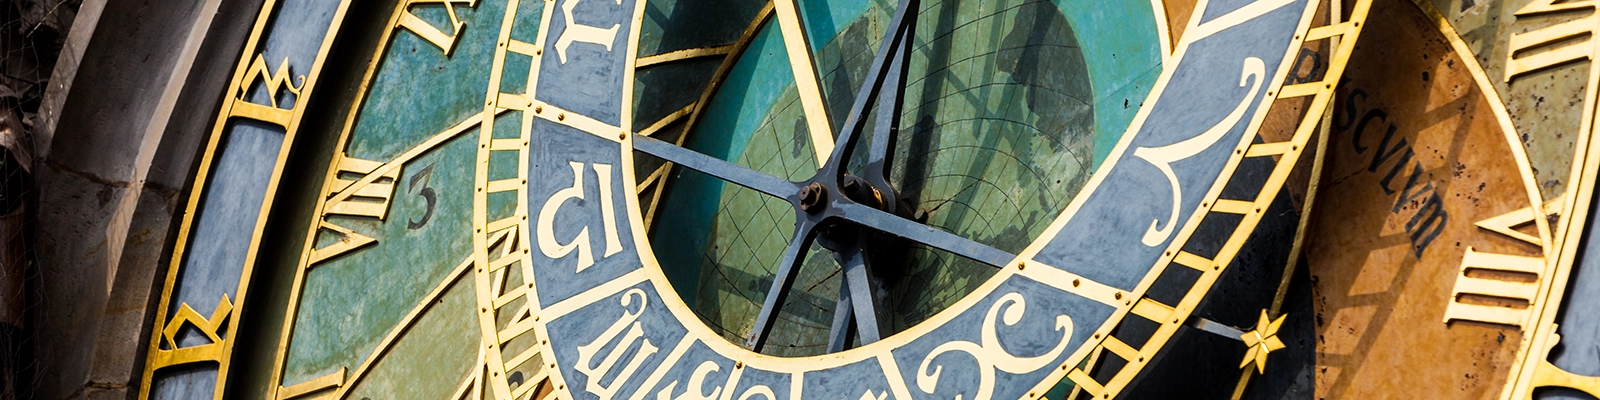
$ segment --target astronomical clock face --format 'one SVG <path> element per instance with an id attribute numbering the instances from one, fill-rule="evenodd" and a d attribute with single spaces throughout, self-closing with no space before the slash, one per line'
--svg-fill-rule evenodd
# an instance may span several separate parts
<path id="1" fill-rule="evenodd" d="M 407 0 L 380 2 L 268 0 L 239 60 L 198 172 L 146 352 L 141 396 L 154 398 L 753 399 L 1376 397 L 1423 393 L 1455 398 L 1546 396 L 1576 387 L 1596 394 L 1593 321 L 1578 311 L 1600 287 L 1580 267 L 1597 156 L 1586 152 L 1594 119 L 1593 1 L 1212 0 L 998 1 L 948 0 Z"/>

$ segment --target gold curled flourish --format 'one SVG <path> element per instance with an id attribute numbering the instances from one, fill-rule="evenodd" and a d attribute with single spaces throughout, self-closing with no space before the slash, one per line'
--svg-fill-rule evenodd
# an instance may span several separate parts
<path id="1" fill-rule="evenodd" d="M 973 400 L 989 400 L 992 396 L 995 384 L 995 368 L 1013 374 L 1025 374 L 1047 367 L 1065 351 L 1073 332 L 1073 321 L 1066 314 L 1056 315 L 1056 330 L 1062 332 L 1062 338 L 1054 348 L 1042 355 L 1031 357 L 1019 357 L 1010 353 L 1000 344 L 997 332 L 996 315 L 1004 308 L 1003 321 L 1009 327 L 1021 322 L 1026 306 L 1025 298 L 1015 291 L 1004 295 L 989 308 L 982 325 L 981 345 L 968 341 L 951 341 L 938 346 L 922 361 L 917 378 L 917 387 L 926 393 L 933 393 L 942 372 L 942 366 L 935 366 L 929 371 L 931 362 L 944 353 L 959 351 L 970 355 L 977 361 L 979 372 L 979 388 Z"/>
<path id="2" fill-rule="evenodd" d="M 1171 163 L 1189 158 L 1211 147 L 1236 125 L 1257 95 L 1265 75 L 1265 64 L 1260 58 L 1250 57 L 1244 60 L 1239 86 L 1244 88 L 1252 75 L 1256 78 L 1251 83 L 1248 95 L 1244 96 L 1234 110 L 1221 121 L 1200 135 L 1175 143 L 1157 148 L 1143 147 L 1134 150 L 1133 155 L 1145 160 L 1162 172 L 1170 183 L 1172 192 L 1172 205 L 1170 215 L 1165 226 L 1159 228 L 1161 221 L 1154 219 L 1142 238 L 1142 244 L 1153 247 L 1159 245 L 1171 237 L 1178 217 L 1182 197 L 1180 185 L 1172 168 Z"/>

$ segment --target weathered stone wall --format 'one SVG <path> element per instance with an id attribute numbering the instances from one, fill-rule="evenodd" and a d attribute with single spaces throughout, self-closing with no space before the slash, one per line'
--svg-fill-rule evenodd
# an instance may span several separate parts
<path id="1" fill-rule="evenodd" d="M 84 3 L 56 66 L 34 134 L 39 209 L 35 227 L 39 278 L 31 283 L 42 299 L 34 310 L 37 363 L 32 398 L 127 398 L 137 393 L 137 382 L 160 283 L 193 170 L 233 66 L 262 1 L 256 0 L 89 0 Z"/>

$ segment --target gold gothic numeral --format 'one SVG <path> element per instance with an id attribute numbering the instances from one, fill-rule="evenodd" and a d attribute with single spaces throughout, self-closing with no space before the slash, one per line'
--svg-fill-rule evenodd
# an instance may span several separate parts
<path id="1" fill-rule="evenodd" d="M 619 301 L 624 310 L 624 314 L 594 340 L 577 348 L 579 357 L 577 361 L 576 371 L 588 377 L 585 390 L 603 400 L 608 400 L 614 397 L 616 393 L 632 376 L 646 359 L 656 353 L 659 349 L 643 336 L 642 324 L 638 319 L 647 306 L 647 297 L 642 289 L 633 288 L 624 293 Z M 616 367 L 618 362 L 636 342 L 640 343 L 638 351 L 631 353 L 631 357 L 621 371 L 607 385 L 599 382 L 605 377 L 611 375 L 611 370 Z M 614 340 L 618 342 L 605 357 L 596 364 L 594 358 L 601 349 L 610 345 Z M 634 311 L 626 308 L 636 301 L 640 305 Z M 623 335 L 618 341 L 618 334 Z"/>
<path id="2" fill-rule="evenodd" d="M 1544 266 L 1544 258 L 1480 252 L 1469 246 L 1464 254 L 1458 273 L 1458 279 L 1451 294 L 1451 298 L 1444 317 L 1445 322 L 1468 320 L 1514 326 L 1523 329 L 1539 286 L 1539 279 Z M 1526 306 L 1520 307 L 1507 304 L 1463 303 L 1464 296 L 1482 296 L 1526 302 Z M 1504 275 L 1530 275 L 1535 278 L 1531 280 L 1507 279 Z M 1493 272 L 1495 276 L 1468 275 L 1473 270 Z"/>
<path id="3" fill-rule="evenodd" d="M 401 171 L 399 167 L 391 168 L 375 179 L 363 179 L 386 164 L 384 163 L 341 156 L 334 179 L 330 186 L 328 195 L 338 201 L 332 201 L 324 207 L 324 215 L 340 215 L 376 218 L 380 220 L 385 219 Z"/>
<path id="4" fill-rule="evenodd" d="M 209 319 L 203 317 L 186 303 L 181 304 L 179 309 L 161 331 L 161 342 L 171 349 L 164 349 L 159 346 L 155 349 L 155 353 L 150 355 L 154 370 L 169 366 L 207 361 L 221 362 L 223 347 L 227 340 L 219 336 L 225 324 L 229 319 L 233 310 L 233 305 L 225 293 Z M 176 335 L 185 324 L 193 326 L 210 339 L 211 343 L 186 347 L 178 347 Z"/>
<path id="5" fill-rule="evenodd" d="M 410 31 L 427 41 L 440 48 L 446 57 L 450 56 L 465 26 L 465 22 L 460 20 L 455 9 L 455 4 L 463 4 L 470 8 L 475 8 L 477 0 L 408 0 L 405 4 L 397 26 Z M 442 30 L 412 13 L 411 6 L 429 4 L 442 5 L 446 11 L 450 20 L 451 32 L 447 34 Z"/>
<path id="6" fill-rule="evenodd" d="M 337 394 L 333 390 L 342 387 L 345 379 L 346 367 L 340 367 L 337 371 L 299 384 L 279 388 L 277 400 L 304 399 L 332 399 Z"/>
<path id="7" fill-rule="evenodd" d="M 380 220 L 385 219 L 397 185 L 402 168 L 396 165 L 348 157 L 341 154 L 335 166 L 336 170 L 325 194 L 329 199 L 324 206 L 319 221 L 318 233 L 328 230 L 340 237 L 336 242 L 313 250 L 307 264 L 309 266 L 359 248 L 375 243 L 376 239 L 329 222 L 328 217 L 333 215 L 374 218 Z"/>
<path id="8" fill-rule="evenodd" d="M 557 241 L 554 235 L 554 218 L 563 204 L 570 200 L 584 200 L 583 168 L 584 162 L 568 162 L 574 174 L 572 186 L 559 190 L 541 207 L 537 221 L 537 240 L 542 253 L 552 259 L 560 259 L 576 251 L 578 255 L 577 272 L 581 272 L 594 264 L 594 257 L 589 234 L 589 227 L 584 226 L 570 242 L 563 244 Z M 605 252 L 603 258 L 618 254 L 622 249 L 617 226 L 611 181 L 611 164 L 593 163 L 591 165 L 597 175 L 598 186 L 605 239 Z"/>
<path id="9" fill-rule="evenodd" d="M 295 107 L 299 107 L 299 95 L 305 79 L 303 75 L 298 77 L 300 85 L 291 84 L 290 64 L 287 57 L 279 64 L 276 70 L 269 69 L 262 54 L 257 54 L 239 86 L 239 92 L 233 100 L 230 115 L 272 123 L 287 129 L 293 114 L 293 109 L 278 108 L 277 97 L 282 89 L 296 96 Z M 265 89 L 265 93 L 269 100 L 270 106 L 249 102 L 245 98 L 257 79 L 261 79 Z"/>
<path id="10" fill-rule="evenodd" d="M 567 50 L 575 42 L 583 42 L 601 45 L 605 47 L 607 52 L 611 51 L 621 24 L 614 24 L 608 28 L 602 28 L 577 23 L 574 19 L 573 10 L 581 0 L 564 0 L 561 6 L 568 27 L 562 31 L 554 45 L 561 63 L 565 64 L 567 60 Z M 616 4 L 620 5 L 622 0 L 616 0 Z"/>
<path id="11" fill-rule="evenodd" d="M 1558 65 L 1592 58 L 1593 48 L 1592 44 L 1594 27 L 1600 21 L 1594 14 L 1582 18 L 1523 33 L 1511 33 L 1509 40 L 1504 81 L 1509 82 L 1517 76 Z M 1584 1 L 1555 4 L 1555 0 L 1536 0 L 1518 10 L 1514 15 L 1519 18 L 1539 14 L 1593 9 L 1595 5 L 1592 1 Z M 1544 49 L 1536 54 L 1524 54 L 1539 49 Z"/>

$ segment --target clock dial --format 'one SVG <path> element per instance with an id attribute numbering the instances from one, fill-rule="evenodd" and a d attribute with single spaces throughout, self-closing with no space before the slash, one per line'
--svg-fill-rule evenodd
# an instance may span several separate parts
<path id="1" fill-rule="evenodd" d="M 1096 12 L 1126 14 L 1118 20 L 1144 21 L 1149 26 L 1126 30 L 1144 36 L 1144 41 L 1113 49 L 1102 36 L 1118 31 L 1094 29 L 1080 42 L 1065 14 L 1092 29 L 1094 21 L 1083 10 L 1017 2 L 974 7 L 940 3 L 922 5 L 929 22 L 917 25 L 910 60 L 903 97 L 902 134 L 890 145 L 893 161 L 885 170 L 909 214 L 917 214 L 934 226 L 1009 252 L 1017 252 L 1039 234 L 1087 181 L 1095 162 L 1097 141 L 1106 153 L 1134 115 L 1123 105 L 1141 100 L 1159 71 L 1161 45 L 1147 3 L 1110 3 Z M 653 244 L 664 263 L 698 267 L 667 269 L 676 290 L 709 325 L 731 339 L 745 339 L 767 293 L 794 226 L 794 208 L 777 199 L 690 170 L 662 168 L 651 156 L 640 174 L 666 193 L 645 192 Z M 794 74 L 780 57 L 786 46 L 778 22 L 761 12 L 746 43 L 731 59 L 727 77 L 700 108 L 680 92 L 656 93 L 657 76 L 694 68 L 693 61 L 641 66 L 641 110 L 684 110 L 690 113 L 666 127 L 672 135 L 688 129 L 683 146 L 788 180 L 804 180 L 817 168 L 800 91 L 791 86 L 757 86 L 745 82 L 788 82 Z M 912 242 L 906 252 L 879 254 L 880 316 L 885 335 L 911 326 L 958 300 L 995 272 L 995 268 Z M 766 348 L 774 355 L 804 355 L 825 352 L 842 274 L 828 251 L 812 250 L 773 330 L 782 342 Z M 888 16 L 863 1 L 859 16 L 846 16 L 835 34 L 820 22 L 807 31 L 812 43 L 827 42 L 816 51 L 830 121 L 842 120 L 851 106 L 849 89 L 858 88 L 872 59 L 869 36 Z M 1120 52 L 1128 62 L 1097 62 L 1098 79 L 1092 83 L 1083 48 L 1104 56 Z M 859 148 L 853 156 L 860 163 L 869 155 Z M 715 70 L 715 63 L 700 63 L 699 69 Z M 710 43 L 705 48 L 734 44 Z"/>
<path id="2" fill-rule="evenodd" d="M 559 177 L 528 182 L 528 223 L 483 216 L 482 238 L 527 225 L 539 250 L 522 271 L 533 283 L 520 295 L 539 303 L 528 320 L 541 338 L 541 353 L 551 356 L 556 392 L 583 397 L 674 395 L 686 387 L 738 390 L 734 395 L 856 397 L 936 395 L 1025 396 L 1033 382 L 1052 383 L 1066 375 L 1093 394 L 1110 395 L 1127 383 L 1165 337 L 1132 345 L 1108 333 L 1128 313 L 1175 327 L 1223 267 L 1238 248 L 1205 255 L 1186 252 L 1182 242 L 1201 223 L 1198 217 L 1179 230 L 1176 223 L 1197 208 L 1240 216 L 1251 227 L 1262 215 L 1255 204 L 1270 203 L 1274 190 L 1250 200 L 1218 199 L 1217 178 L 1242 158 L 1286 155 L 1274 175 L 1287 175 L 1310 130 L 1290 142 L 1252 146 L 1249 134 L 1262 118 L 1257 106 L 1277 93 L 1294 32 L 1309 21 L 1309 5 L 1246 4 L 1204 15 L 1180 55 L 1216 50 L 1216 56 L 1169 68 L 1156 85 L 1158 93 L 1225 93 L 1233 101 L 1218 107 L 1196 107 L 1157 95 L 1133 126 L 1085 191 L 1019 258 L 963 237 L 925 228 L 914 221 L 839 194 L 821 201 L 814 193 L 840 193 L 855 138 L 868 136 L 864 120 L 872 108 L 898 96 L 896 85 L 868 78 L 843 125 L 817 176 L 797 183 L 648 136 L 630 134 L 608 124 L 638 123 L 608 112 L 595 116 L 569 111 L 610 98 L 568 99 L 562 95 L 629 93 L 627 80 L 594 73 L 582 92 L 540 90 L 528 104 L 539 116 L 523 126 L 546 144 L 529 149 L 529 176 Z M 787 202 L 799 223 L 779 267 L 793 269 L 809 241 L 836 233 L 811 233 L 818 226 L 847 223 L 932 246 L 1000 268 L 996 275 L 953 306 L 905 332 L 835 355 L 798 359 L 772 358 L 749 352 L 706 326 L 667 288 L 672 284 L 661 271 L 674 267 L 654 258 L 634 196 L 623 196 L 629 207 L 616 205 L 634 170 L 632 149 Z M 1155 278 L 1151 267 L 1190 268 L 1201 276 L 1201 289 L 1184 297 L 1178 309 L 1140 296 Z M 868 72 L 894 80 L 907 21 L 915 2 L 897 7 Z M 1072 367 L 1099 349 L 1135 368 L 1113 369 L 1104 383 Z M 600 45 L 568 57 L 592 57 L 590 65 L 632 61 Z M 594 11 L 598 25 L 625 26 L 627 3 Z M 523 312 L 480 295 L 480 319 Z M 538 82 L 559 85 L 557 63 L 546 47 Z M 1110 244 L 1148 258 L 1109 260 L 1089 247 Z M 848 273 L 861 265 L 864 250 L 832 247 Z M 1294 96 L 1314 96 L 1325 107 L 1332 94 L 1315 84 L 1290 88 Z M 1171 198 L 1164 204 L 1139 207 L 1117 201 L 1123 196 Z M 1092 237 L 1057 233 L 1086 231 L 1089 225 L 1131 226 Z M 1212 121 L 1198 126 L 1156 124 L 1154 116 Z M 950 352 L 973 354 L 976 365 L 946 361 Z M 660 208 L 651 221 L 659 225 L 671 208 Z M 489 240 L 479 239 L 480 255 L 494 248 Z M 502 336 L 517 325 L 488 327 Z M 1195 161 L 1179 171 L 1171 166 L 1182 161 Z M 778 272 L 775 283 L 790 279 L 787 272 Z M 871 332 L 858 318 L 856 332 Z M 1231 236 L 1242 243 L 1249 229 Z M 1034 349 L 1020 355 L 1007 349 Z"/>
<path id="3" fill-rule="evenodd" d="M 481 107 L 504 17 L 513 8 L 516 39 L 534 41 L 544 4 L 464 1 L 426 2 L 414 1 L 397 4 L 376 50 L 363 93 L 355 99 L 328 171 L 294 285 L 280 290 L 290 290 L 289 316 L 284 323 L 274 380 L 279 394 L 296 393 L 307 383 L 336 382 L 336 394 L 353 398 L 446 397 L 457 385 L 412 386 L 413 382 L 462 382 L 477 364 L 478 330 L 470 313 L 476 293 L 468 268 L 473 265 L 472 222 L 478 136 L 484 124 L 509 117 L 505 111 L 485 114 Z M 417 363 L 432 363 L 434 367 L 419 370 Z M 429 332 L 421 338 L 409 332 Z"/>
<path id="4" fill-rule="evenodd" d="M 1325 186 L 1333 199 L 1359 206 L 1317 211 L 1310 236 L 1329 239 L 1310 243 L 1307 255 L 1315 287 L 1318 357 L 1314 365 L 1317 397 L 1359 397 L 1408 389 L 1447 394 L 1453 398 L 1523 398 L 1600 393 L 1594 382 L 1600 371 L 1573 353 L 1594 340 L 1582 331 L 1593 320 L 1577 310 L 1592 301 L 1576 256 L 1591 199 L 1594 162 L 1587 148 L 1592 131 L 1595 72 L 1590 66 L 1594 50 L 1587 33 L 1594 29 L 1593 4 L 1532 1 L 1492 2 L 1388 2 L 1377 3 L 1371 28 L 1381 42 L 1354 54 L 1346 93 L 1335 114 L 1328 170 L 1341 179 Z"/>
<path id="5" fill-rule="evenodd" d="M 348 29 L 377 29 L 365 75 L 338 98 L 343 122 L 312 201 L 288 206 L 304 223 L 303 249 L 287 283 L 268 292 L 286 303 L 263 389 L 264 397 L 640 398 L 656 397 L 823 398 L 1037 398 L 1061 384 L 1089 397 L 1114 398 L 1155 358 L 1234 262 L 1311 142 L 1316 112 L 1328 106 L 1366 15 L 1367 1 L 1353 6 L 1351 22 L 1312 28 L 1319 4 L 1304 0 L 1200 1 L 1178 39 L 1168 37 L 1159 2 L 1088 4 L 953 1 L 720 3 L 625 0 L 403 0 L 387 11 L 387 20 Z M 1302 45 L 1337 37 L 1322 77 L 1286 79 Z M 1278 325 L 1263 314 L 1252 359 L 1265 360 Z M 1265 119 L 1284 101 L 1305 103 L 1283 112 L 1287 133 L 1261 134 Z M 181 323 L 218 327 L 216 316 L 201 323 L 182 311 Z M 262 21 L 293 18 L 269 6 Z"/>

